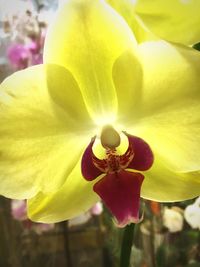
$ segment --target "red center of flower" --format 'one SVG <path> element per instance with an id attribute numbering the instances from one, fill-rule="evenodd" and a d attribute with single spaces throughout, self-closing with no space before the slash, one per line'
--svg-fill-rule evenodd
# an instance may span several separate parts
<path id="1" fill-rule="evenodd" d="M 91 181 L 104 174 L 100 180 L 93 186 L 93 190 L 99 195 L 105 204 L 116 218 L 118 226 L 124 226 L 129 223 L 139 221 L 139 214 L 140 192 L 141 186 L 145 176 L 137 171 L 146 171 L 153 165 L 153 154 L 148 144 L 141 138 L 124 133 L 127 136 L 129 143 L 127 150 L 123 155 L 118 155 L 116 148 L 120 143 L 117 133 L 109 129 L 108 134 L 101 135 L 101 142 L 106 151 L 105 159 L 99 159 L 93 154 L 92 148 L 96 138 L 93 138 L 83 154 L 81 168 L 83 177 L 87 180 Z"/>
<path id="2" fill-rule="evenodd" d="M 123 169 L 127 168 L 127 167 L 131 162 L 134 156 L 134 152 L 132 146 L 133 145 L 130 145 L 126 153 L 123 155 L 122 156 L 118 155 L 116 149 L 111 149 L 107 148 L 106 151 L 106 157 L 104 160 L 100 160 L 96 157 L 95 157 L 93 153 L 92 157 L 93 163 L 98 169 L 104 173 L 113 173 L 118 172 Z"/>

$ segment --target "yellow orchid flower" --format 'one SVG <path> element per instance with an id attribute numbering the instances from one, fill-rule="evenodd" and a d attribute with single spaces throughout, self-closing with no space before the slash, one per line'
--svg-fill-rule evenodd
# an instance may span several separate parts
<path id="1" fill-rule="evenodd" d="M 0 92 L 0 138 L 0 194 L 11 198 L 28 199 L 29 217 L 34 220 L 47 223 L 60 221 L 71 218 L 86 210 L 95 203 L 100 196 L 116 218 L 119 226 L 123 226 L 132 221 L 139 221 L 139 197 L 160 201 L 179 201 L 200 195 L 200 180 L 198 172 L 200 168 L 200 133 L 200 53 L 191 48 L 160 40 L 151 40 L 139 44 L 132 30 L 122 16 L 103 0 L 69 0 L 61 6 L 54 21 L 49 29 L 45 45 L 44 58 L 45 64 L 32 67 L 9 76 L 2 84 Z"/>

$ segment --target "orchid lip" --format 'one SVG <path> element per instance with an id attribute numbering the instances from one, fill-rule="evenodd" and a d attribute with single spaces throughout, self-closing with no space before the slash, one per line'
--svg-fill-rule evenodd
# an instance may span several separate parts
<path id="1" fill-rule="evenodd" d="M 115 146 L 105 146 L 106 154 L 105 159 L 100 159 L 95 156 L 92 149 L 95 139 L 93 138 L 83 154 L 82 161 L 82 173 L 85 179 L 90 181 L 95 179 L 102 174 L 102 178 L 94 184 L 93 189 L 100 197 L 114 216 L 118 227 L 123 227 L 131 222 L 135 223 L 139 223 L 144 216 L 140 217 L 139 213 L 140 201 L 140 194 L 142 183 L 145 176 L 137 171 L 143 171 L 149 169 L 153 163 L 154 157 L 149 145 L 142 139 L 138 137 L 130 135 L 125 132 L 122 132 L 127 136 L 129 143 L 127 150 L 123 155 L 118 155 Z M 112 136 L 118 137 L 111 127 L 107 132 Z M 117 142 L 104 138 L 108 144 L 118 143 Z"/>
<path id="2" fill-rule="evenodd" d="M 140 198 L 140 193 L 141 187 L 144 177 L 142 174 L 122 170 L 115 173 L 110 173 L 106 175 L 94 185 L 93 190 L 98 194 L 115 218 L 119 227 L 122 227 L 132 222 L 139 222 L 140 220 L 139 216 Z"/>

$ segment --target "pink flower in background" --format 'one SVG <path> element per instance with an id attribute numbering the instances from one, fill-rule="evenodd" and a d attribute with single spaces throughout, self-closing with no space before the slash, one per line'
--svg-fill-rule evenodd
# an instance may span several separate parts
<path id="1" fill-rule="evenodd" d="M 54 224 L 50 224 L 36 223 L 32 223 L 32 228 L 37 234 L 41 234 L 45 232 L 47 232 L 53 230 L 55 225 Z"/>
<path id="2" fill-rule="evenodd" d="M 48 22 L 52 20 L 53 14 L 54 12 L 51 10 L 46 11 L 42 10 L 38 13 L 35 9 L 32 1 L 27 1 L 23 3 L 21 8 L 19 8 L 21 1 L 20 0 L 17 9 L 8 4 L 9 9 L 4 11 L 3 22 L 3 31 L 10 36 L 10 43 L 6 46 L 7 52 L 4 52 L 4 57 L 7 56 L 6 60 L 9 60 L 10 64 L 12 67 L 13 71 L 21 70 L 34 65 L 41 64 L 43 61 L 42 55 Z M 12 11 L 10 15 L 6 11 Z M 6 0 L 5 3 L 6 6 Z"/>
<path id="3" fill-rule="evenodd" d="M 74 218 L 69 220 L 68 222 L 68 226 L 71 227 L 75 227 L 80 226 L 87 223 L 92 217 L 92 216 L 90 212 L 86 212 Z"/>
<path id="4" fill-rule="evenodd" d="M 14 219 L 21 221 L 27 220 L 27 219 L 26 202 L 23 200 L 12 200 L 11 203 L 11 213 Z"/>
<path id="5" fill-rule="evenodd" d="M 33 229 L 36 233 L 40 234 L 47 231 L 51 230 L 54 228 L 54 224 L 50 224 L 36 223 L 29 220 L 27 216 L 27 212 L 26 201 L 24 200 L 12 200 L 11 203 L 11 211 L 12 217 L 16 220 L 23 222 L 23 224 L 24 228 Z M 91 219 L 93 215 L 97 216 L 101 214 L 103 210 L 103 207 L 101 202 L 97 202 L 91 209 L 79 216 L 71 220 L 69 220 L 69 227 L 81 225 L 86 223 Z"/>
<path id="6" fill-rule="evenodd" d="M 37 41 L 32 41 L 32 40 L 26 44 L 25 47 L 33 54 L 35 54 L 39 52 L 40 48 L 40 46 L 39 46 Z"/>
<path id="7" fill-rule="evenodd" d="M 42 63 L 42 56 L 40 43 L 36 41 L 32 41 L 32 39 L 29 43 L 25 44 L 15 43 L 11 45 L 10 46 L 7 51 L 7 55 L 10 62 L 15 69 L 15 70 L 19 70 L 27 68 L 29 66 L 40 64 Z"/>
<path id="8" fill-rule="evenodd" d="M 93 216 L 99 216 L 103 211 L 103 206 L 101 202 L 97 202 L 93 207 L 86 212 L 82 214 L 81 215 L 69 220 L 69 227 L 79 226 L 88 222 L 92 217 Z"/>
<path id="9" fill-rule="evenodd" d="M 24 44 L 16 43 L 13 44 L 8 47 L 7 54 L 7 56 L 10 62 L 16 70 L 19 70 L 27 68 L 29 64 L 30 52 Z"/>
<path id="10" fill-rule="evenodd" d="M 101 202 L 97 202 L 90 210 L 91 214 L 94 215 L 100 215 L 103 211 L 103 207 Z"/>
<path id="11" fill-rule="evenodd" d="M 12 200 L 11 203 L 11 213 L 14 219 L 22 222 L 25 229 L 31 229 L 35 231 L 38 234 L 52 230 L 54 228 L 54 224 L 47 224 L 39 223 L 35 223 L 29 220 L 27 216 L 27 212 L 26 201 L 24 200 Z"/>
<path id="12" fill-rule="evenodd" d="M 41 51 L 41 46 L 40 41 L 36 40 L 31 40 L 27 45 L 26 43 L 26 48 L 29 50 L 31 58 L 31 62 L 29 63 L 32 65 L 42 64 L 43 62 L 43 57 Z"/>

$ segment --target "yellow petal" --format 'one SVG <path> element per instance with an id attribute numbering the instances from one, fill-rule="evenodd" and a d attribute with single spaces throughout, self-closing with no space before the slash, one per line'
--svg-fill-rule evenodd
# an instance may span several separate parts
<path id="1" fill-rule="evenodd" d="M 53 65 L 46 68 L 40 65 L 16 73 L 9 77 L 2 83 L 0 91 L 0 185 L 0 194 L 12 198 L 29 198 L 36 194 L 39 190 L 47 192 L 54 191 L 62 185 L 71 171 L 74 167 L 84 148 L 88 143 L 87 135 L 84 131 L 89 130 L 88 125 L 90 120 L 83 102 L 82 97 L 76 83 L 70 73 L 62 68 Z"/>
<path id="2" fill-rule="evenodd" d="M 141 99 L 141 95 L 142 91 L 139 89 L 142 87 L 143 77 L 142 68 L 140 63 L 135 55 L 131 51 L 127 51 L 118 58 L 114 64 L 113 69 L 113 79 L 115 86 L 118 99 L 118 113 L 117 117 L 119 122 L 123 122 L 128 120 L 131 113 L 131 119 L 138 115 L 137 114 L 139 99 Z"/>
<path id="3" fill-rule="evenodd" d="M 106 2 L 110 4 L 121 16 L 123 16 L 126 21 L 131 28 L 135 36 L 138 43 L 140 43 L 149 40 L 153 40 L 157 39 L 153 33 L 146 27 L 141 19 L 137 15 L 135 12 L 135 7 L 136 1 L 134 0 L 106 0 Z"/>
<path id="4" fill-rule="evenodd" d="M 97 122 L 103 118 L 109 122 L 115 120 L 117 109 L 117 99 L 112 78 L 112 68 L 113 64 L 118 57 L 127 50 L 134 49 L 136 42 L 131 30 L 121 16 L 120 16 L 108 5 L 104 1 L 96 0 L 68 0 L 59 10 L 54 22 L 50 28 L 46 39 L 44 55 L 44 61 L 50 63 L 55 63 L 64 66 L 71 71 L 78 83 L 89 111 L 92 116 Z"/>
<path id="5" fill-rule="evenodd" d="M 57 192 L 50 194 L 44 194 L 40 193 L 33 198 L 28 201 L 28 215 L 31 219 L 31 220 L 40 222 L 47 223 L 57 222 L 70 219 L 86 211 L 94 204 L 98 201 L 98 197 L 93 191 L 93 184 L 97 181 L 93 182 L 87 182 L 82 176 L 81 171 L 80 160 L 69 176 L 65 183 Z"/>
<path id="6" fill-rule="evenodd" d="M 193 198 L 200 195 L 200 173 L 196 172 L 182 173 L 174 172 L 170 170 L 164 165 L 162 161 L 155 157 L 155 161 L 151 169 L 144 173 L 145 177 L 142 187 L 141 196 L 144 198 L 157 201 L 166 202 L 181 201 Z"/>
<path id="7" fill-rule="evenodd" d="M 169 41 L 181 43 L 186 44 L 192 44 L 196 43 L 200 41 L 200 26 L 199 28 L 200 20 L 199 12 L 200 10 L 200 0 L 170 0 L 166 1 L 162 0 L 156 0 L 152 1 L 146 0 L 138 0 L 135 7 L 135 11 L 140 17 L 148 28 L 155 34 L 161 38 Z"/>
<path id="8" fill-rule="evenodd" d="M 200 78 L 200 53 L 196 50 L 180 46 L 176 46 L 169 43 L 160 41 L 156 42 L 143 43 L 140 47 L 141 63 L 143 66 L 143 73 L 144 81 L 142 89 L 142 97 L 139 105 L 138 116 L 137 120 L 132 120 L 132 128 L 126 132 L 140 136 L 148 142 L 151 147 L 167 165 L 168 167 L 177 171 L 195 171 L 200 169 L 200 159 L 199 155 L 200 147 Z"/>

